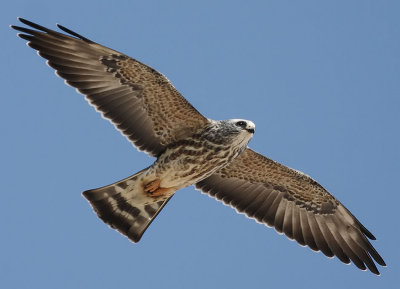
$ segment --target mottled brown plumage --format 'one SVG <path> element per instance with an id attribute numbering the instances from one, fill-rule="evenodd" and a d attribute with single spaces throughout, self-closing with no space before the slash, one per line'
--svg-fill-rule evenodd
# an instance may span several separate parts
<path id="1" fill-rule="evenodd" d="M 141 150 L 148 152 L 151 156 L 156 156 L 164 150 L 166 146 L 190 134 L 208 123 L 207 119 L 188 103 L 173 86 L 166 77 L 150 67 L 114 50 L 102 46 L 83 37 L 79 39 L 62 34 L 20 18 L 20 21 L 40 31 L 14 26 L 14 28 L 24 33 L 18 36 L 29 41 L 29 46 L 37 50 L 40 55 L 48 60 L 48 64 L 56 70 L 58 75 L 66 80 L 66 83 L 76 88 L 80 93 L 84 94 L 89 102 L 108 119 Z M 162 101 L 156 98 L 162 94 Z M 64 27 L 58 26 L 69 32 L 72 32 Z"/>
<path id="2" fill-rule="evenodd" d="M 196 184 L 196 187 L 216 198 L 233 207 L 240 213 L 244 213 L 249 217 L 276 229 L 279 233 L 283 233 L 291 239 L 295 239 L 299 244 L 308 246 L 315 251 L 321 250 L 328 257 L 336 256 L 343 262 L 348 264 L 351 260 L 359 268 L 365 270 L 365 264 L 372 272 L 379 274 L 372 258 L 380 265 L 385 265 L 383 260 L 366 238 L 375 239 L 373 235 L 337 200 L 320 185 L 305 174 L 286 167 L 247 148 L 246 151 L 228 165 L 212 175 Z"/>
<path id="3" fill-rule="evenodd" d="M 206 118 L 190 105 L 164 76 L 152 68 L 121 53 L 98 44 L 62 26 L 57 26 L 70 36 L 46 28 L 21 18 L 21 22 L 35 29 L 16 26 L 10 26 L 21 32 L 20 37 L 27 40 L 29 46 L 37 50 L 66 82 L 85 95 L 87 100 L 108 119 L 138 148 L 158 158 L 151 166 L 123 180 L 101 188 L 86 191 L 82 194 L 87 198 L 99 217 L 106 223 L 128 237 L 131 241 L 138 242 L 147 228 L 176 191 L 184 187 L 195 184 L 197 188 L 263 224 L 273 227 L 279 232 L 314 250 L 320 250 L 327 256 L 336 256 L 344 263 L 353 262 L 358 268 L 379 274 L 374 261 L 385 267 L 385 263 L 367 239 L 376 239 L 343 205 L 314 180 L 302 173 L 279 164 L 246 147 L 254 132 L 254 125 L 251 121 L 241 120 L 214 121 Z"/>

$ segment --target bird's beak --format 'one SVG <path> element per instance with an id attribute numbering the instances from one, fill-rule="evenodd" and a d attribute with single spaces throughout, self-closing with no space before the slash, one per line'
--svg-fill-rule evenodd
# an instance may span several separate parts
<path id="1" fill-rule="evenodd" d="M 253 128 L 249 128 L 245 130 L 249 131 L 247 132 L 254 134 L 255 133 L 255 129 Z"/>

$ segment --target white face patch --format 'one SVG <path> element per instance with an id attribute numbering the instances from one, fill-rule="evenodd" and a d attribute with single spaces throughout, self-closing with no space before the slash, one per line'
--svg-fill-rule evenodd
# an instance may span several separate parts
<path id="1" fill-rule="evenodd" d="M 236 129 L 242 130 L 240 132 L 234 140 L 232 145 L 234 146 L 232 147 L 246 147 L 248 143 L 251 139 L 253 137 L 255 128 L 255 124 L 251 121 L 243 119 L 231 119 L 227 121 L 226 122 L 231 125 Z"/>
<path id="2" fill-rule="evenodd" d="M 255 129 L 255 125 L 252 121 L 243 119 L 231 119 L 227 121 L 227 122 L 235 124 L 239 123 L 237 122 L 242 122 L 246 123 L 246 124 L 245 128 L 248 129 Z"/>

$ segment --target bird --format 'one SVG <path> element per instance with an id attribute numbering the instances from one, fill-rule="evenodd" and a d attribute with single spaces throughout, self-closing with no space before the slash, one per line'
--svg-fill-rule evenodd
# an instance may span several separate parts
<path id="1" fill-rule="evenodd" d="M 148 227 L 177 191 L 191 185 L 248 217 L 269 227 L 297 242 L 329 257 L 335 256 L 345 264 L 352 263 L 363 271 L 369 270 L 376 275 L 380 274 L 375 263 L 385 267 L 386 263 L 369 241 L 376 238 L 344 205 L 308 175 L 278 163 L 249 148 L 248 144 L 255 133 L 255 125 L 252 121 L 243 119 L 213 120 L 202 115 L 179 93 L 165 76 L 154 69 L 122 53 L 94 42 L 61 25 L 57 24 L 62 33 L 52 30 L 22 18 L 17 19 L 26 26 L 9 26 L 18 31 L 18 36 L 27 41 L 28 46 L 36 50 L 66 83 L 85 96 L 86 100 L 118 129 L 139 151 L 143 151 L 156 159 L 153 164 L 129 177 L 104 187 L 88 190 L 82 193 L 100 219 L 135 243 L 139 241 Z"/>

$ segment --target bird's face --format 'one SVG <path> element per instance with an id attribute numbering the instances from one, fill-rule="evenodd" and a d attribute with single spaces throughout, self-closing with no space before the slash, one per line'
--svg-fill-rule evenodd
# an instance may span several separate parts
<path id="1" fill-rule="evenodd" d="M 239 132 L 239 133 L 246 132 L 252 134 L 254 134 L 255 130 L 255 125 L 252 121 L 241 119 L 233 119 L 226 121 L 228 122 L 234 126 Z"/>
<path id="2" fill-rule="evenodd" d="M 221 128 L 224 132 L 227 135 L 231 136 L 233 142 L 244 145 L 248 145 L 247 144 L 253 136 L 255 131 L 255 125 L 252 121 L 241 119 L 231 119 L 229 120 L 221 121 Z"/>

